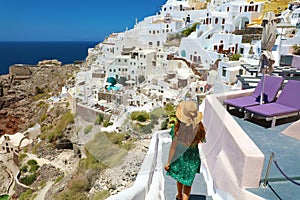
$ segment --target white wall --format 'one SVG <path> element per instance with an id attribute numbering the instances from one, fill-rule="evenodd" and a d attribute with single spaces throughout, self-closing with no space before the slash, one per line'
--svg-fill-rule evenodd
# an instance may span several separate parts
<path id="1" fill-rule="evenodd" d="M 204 112 L 204 122 L 207 132 L 207 142 L 201 146 L 206 160 L 207 165 L 206 167 L 213 178 L 215 190 L 220 192 L 221 196 L 228 193 L 232 195 L 235 199 L 251 200 L 255 199 L 252 194 L 243 189 L 251 187 L 255 188 L 259 186 L 260 179 L 263 167 L 264 159 L 264 155 L 255 144 L 242 129 L 228 112 L 217 98 L 223 100 L 227 97 L 224 95 L 217 96 L 215 95 L 206 96 Z"/>

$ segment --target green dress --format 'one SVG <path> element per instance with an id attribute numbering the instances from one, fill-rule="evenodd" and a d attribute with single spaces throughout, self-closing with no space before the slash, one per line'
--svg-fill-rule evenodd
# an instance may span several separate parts
<path id="1" fill-rule="evenodd" d="M 191 186 L 195 177 L 196 173 L 200 173 L 200 168 L 201 162 L 199 153 L 198 144 L 195 144 L 191 146 L 187 146 L 179 142 L 177 144 L 176 150 L 170 165 L 170 170 L 166 174 L 170 176 L 179 182 L 185 185 L 190 186 Z M 173 141 L 174 137 L 174 126 L 173 126 L 170 132 L 170 134 L 172 138 Z"/>

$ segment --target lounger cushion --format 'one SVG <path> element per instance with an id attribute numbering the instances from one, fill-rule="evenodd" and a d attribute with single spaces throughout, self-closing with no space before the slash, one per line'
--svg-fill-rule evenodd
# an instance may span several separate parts
<path id="1" fill-rule="evenodd" d="M 264 104 L 255 106 L 247 107 L 246 110 L 252 113 L 253 113 L 267 117 L 270 117 L 283 115 L 291 113 L 298 112 L 298 109 L 284 105 L 277 103 L 270 103 L 268 104 Z"/>
<path id="2" fill-rule="evenodd" d="M 282 92 L 278 98 L 276 102 L 280 103 L 280 104 L 295 108 L 298 108 L 296 109 L 300 110 L 300 81 L 293 80 L 289 80 L 283 89 Z"/>
<path id="3" fill-rule="evenodd" d="M 242 108 L 246 107 L 250 105 L 257 105 L 259 104 L 259 100 L 256 100 L 258 99 L 252 96 L 246 96 L 244 97 L 240 97 L 232 99 L 225 100 L 224 103 L 231 106 L 238 108 Z"/>
<path id="4" fill-rule="evenodd" d="M 264 93 L 264 97 L 263 99 L 264 103 L 268 103 L 274 101 L 275 98 L 280 88 L 283 81 L 283 78 L 274 76 L 265 76 L 264 79 L 262 78 L 256 87 L 252 95 L 251 96 L 241 97 L 230 99 L 225 100 L 224 103 L 230 106 L 243 109 L 246 107 L 251 106 L 258 105 L 260 102 L 260 97 L 263 83 L 264 85 L 264 89 L 263 87 Z"/>

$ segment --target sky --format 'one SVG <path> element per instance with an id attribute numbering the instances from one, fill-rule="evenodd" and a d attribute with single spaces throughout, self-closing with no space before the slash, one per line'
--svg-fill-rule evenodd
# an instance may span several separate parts
<path id="1" fill-rule="evenodd" d="M 140 21 L 148 16 L 155 15 L 160 9 L 160 7 L 168 0 L 130 0 L 126 1 L 122 0 L 53 0 L 46 1 L 40 0 L 0 0 L 0 41 L 97 41 L 102 40 L 111 33 L 116 32 L 122 32 L 126 30 L 126 26 L 129 29 L 133 28 L 136 18 Z"/>

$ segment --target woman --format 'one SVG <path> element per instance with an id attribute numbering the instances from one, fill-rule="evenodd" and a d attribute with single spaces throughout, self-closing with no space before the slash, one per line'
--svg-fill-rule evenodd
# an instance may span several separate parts
<path id="1" fill-rule="evenodd" d="M 206 133 L 203 125 L 201 121 L 202 117 L 202 113 L 198 111 L 196 104 L 190 101 L 182 101 L 177 107 L 176 112 L 177 122 L 172 128 L 170 133 L 172 137 L 172 142 L 170 147 L 168 160 L 165 166 L 165 170 L 167 171 L 167 175 L 171 176 L 173 178 L 177 181 L 177 191 L 176 200 L 188 200 L 190 193 L 192 184 L 196 174 L 200 172 L 200 168 L 201 162 L 199 153 L 198 144 L 205 141 L 205 135 Z"/>

